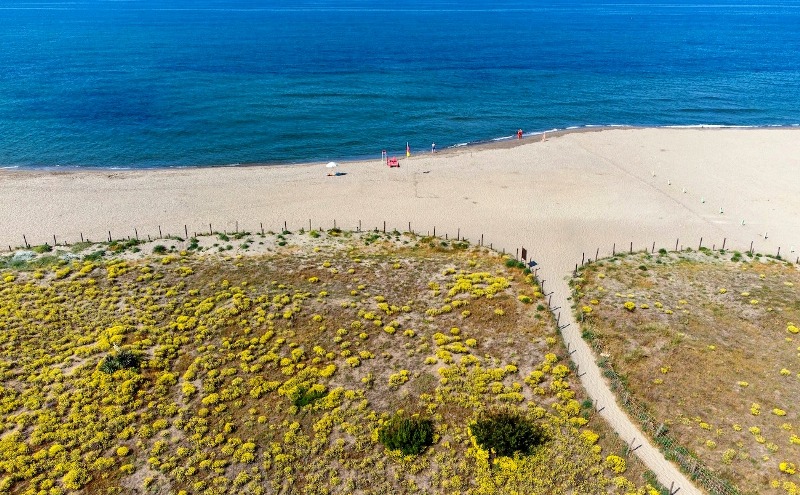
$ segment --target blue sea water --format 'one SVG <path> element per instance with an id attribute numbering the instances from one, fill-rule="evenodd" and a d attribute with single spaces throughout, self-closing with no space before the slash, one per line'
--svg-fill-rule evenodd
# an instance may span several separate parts
<path id="1" fill-rule="evenodd" d="M 409 141 L 412 152 L 428 150 L 434 140 L 439 148 L 512 135 L 519 127 L 528 132 L 588 125 L 630 125 L 659 126 L 704 124 L 758 126 L 800 124 L 800 0 L 770 1 L 717 0 L 664 2 L 487 0 L 169 0 L 87 1 L 0 0 L 0 167 L 150 167 L 297 162 L 379 156 L 382 149 L 401 154 Z"/>

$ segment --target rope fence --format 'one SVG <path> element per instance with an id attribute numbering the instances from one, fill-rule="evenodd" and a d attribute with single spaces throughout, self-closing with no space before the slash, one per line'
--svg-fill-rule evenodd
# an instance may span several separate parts
<path id="1" fill-rule="evenodd" d="M 9 243 L 7 246 L 10 253 L 18 249 L 29 249 L 34 246 L 50 245 L 51 247 L 60 246 L 72 246 L 78 243 L 86 243 L 123 242 L 133 240 L 140 242 L 150 242 L 161 239 L 186 240 L 192 237 L 223 234 L 227 235 L 243 233 L 247 234 L 260 233 L 262 236 L 274 231 L 275 225 L 269 225 L 266 230 L 264 222 L 258 222 L 258 228 L 249 230 L 241 229 L 239 222 L 235 220 L 233 229 L 215 229 L 212 223 L 204 224 L 203 230 L 190 230 L 188 224 L 184 224 L 182 231 L 183 236 L 163 230 L 162 225 L 158 225 L 150 234 L 140 234 L 139 227 L 133 227 L 131 231 L 120 236 L 112 235 L 112 230 L 106 230 L 102 241 L 92 240 L 82 232 L 78 233 L 79 239 L 67 240 L 62 236 L 52 235 L 53 244 L 49 244 L 50 238 L 42 239 L 37 243 L 30 241 L 27 234 L 22 234 L 22 244 L 15 247 Z M 352 231 L 361 233 L 367 231 L 387 233 L 400 232 L 397 227 L 388 226 L 386 221 L 365 230 L 360 219 L 357 225 L 352 226 Z M 401 231 L 418 235 L 437 237 L 436 226 L 424 232 L 412 230 L 412 222 L 407 222 L 407 230 Z M 485 235 L 481 234 L 477 245 L 493 248 L 493 244 L 484 242 Z M 347 230 L 347 228 L 337 223 L 337 219 L 332 220 L 332 230 Z M 466 237 L 461 237 L 461 229 L 457 228 L 454 240 L 461 241 L 467 241 Z M 283 221 L 282 226 L 278 223 L 278 228 L 285 232 L 291 227 L 287 221 Z M 439 237 L 443 236 L 445 240 L 450 240 L 452 233 L 439 231 Z M 308 219 L 308 231 L 315 230 L 312 220 Z M 320 224 L 316 230 L 321 231 L 327 230 Z M 305 225 L 296 227 L 305 232 Z"/>

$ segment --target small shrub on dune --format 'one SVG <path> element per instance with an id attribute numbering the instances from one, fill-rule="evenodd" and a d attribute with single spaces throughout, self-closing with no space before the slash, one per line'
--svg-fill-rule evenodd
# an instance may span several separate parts
<path id="1" fill-rule="evenodd" d="M 108 355 L 103 361 L 100 366 L 100 371 L 110 374 L 122 369 L 140 369 L 140 357 L 128 350 L 122 350 L 114 355 Z"/>
<path id="2" fill-rule="evenodd" d="M 378 435 L 379 441 L 387 448 L 391 450 L 399 450 L 405 455 L 417 455 L 425 451 L 425 449 L 433 443 L 433 434 L 434 430 L 432 421 L 428 419 L 423 419 L 416 417 L 411 417 L 395 416 L 380 429 Z"/>
<path id="3" fill-rule="evenodd" d="M 539 426 L 518 414 L 507 411 L 493 413 L 480 419 L 469 427 L 478 445 L 488 451 L 494 451 L 497 455 L 512 456 L 517 453 L 524 455 L 532 453 L 535 448 L 546 441 L 545 434 Z"/>
<path id="4" fill-rule="evenodd" d="M 45 244 L 34 246 L 30 249 L 36 253 L 40 254 L 53 251 L 52 250 L 52 248 L 49 244 L 45 243 Z"/>

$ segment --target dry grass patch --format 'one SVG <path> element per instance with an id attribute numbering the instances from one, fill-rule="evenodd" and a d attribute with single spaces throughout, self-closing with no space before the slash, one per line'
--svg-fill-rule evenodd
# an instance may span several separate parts
<path id="1" fill-rule="evenodd" d="M 673 436 L 716 473 L 737 485 L 744 493 L 798 494 L 800 482 L 793 466 L 800 465 L 800 336 L 796 331 L 800 316 L 800 271 L 796 265 L 765 257 L 733 255 L 706 251 L 698 252 L 623 256 L 588 265 L 573 282 L 578 312 L 582 316 L 584 337 L 601 343 L 604 359 L 609 359 L 618 373 L 626 379 L 629 391 L 644 403 Z"/>

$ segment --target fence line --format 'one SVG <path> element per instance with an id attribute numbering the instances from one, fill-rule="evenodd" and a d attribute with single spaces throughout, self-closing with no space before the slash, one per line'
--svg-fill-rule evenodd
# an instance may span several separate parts
<path id="1" fill-rule="evenodd" d="M 207 224 L 207 229 L 190 231 L 187 224 L 183 225 L 184 236 L 182 238 L 175 234 L 162 230 L 162 225 L 157 225 L 158 235 L 152 235 L 141 232 L 141 237 L 138 227 L 132 227 L 132 235 L 124 235 L 120 237 L 113 236 L 111 230 L 104 230 L 104 239 L 100 241 L 92 241 L 84 235 L 84 231 L 79 231 L 80 241 L 69 242 L 64 236 L 57 236 L 53 233 L 53 246 L 46 241 L 39 244 L 31 244 L 26 233 L 22 234 L 23 244 L 15 247 L 9 244 L 8 249 L 9 253 L 22 249 L 31 249 L 38 246 L 47 246 L 54 247 L 59 246 L 68 247 L 73 246 L 77 243 L 94 243 L 98 244 L 130 241 L 134 239 L 141 243 L 164 239 L 187 241 L 192 237 L 211 236 L 218 234 L 244 233 L 265 235 L 271 228 L 265 229 L 264 222 L 258 222 L 258 227 L 252 231 L 244 229 L 240 230 L 239 220 L 233 222 L 235 226 L 232 232 L 226 228 L 216 230 L 211 222 Z M 388 233 L 397 232 L 401 232 L 398 228 L 387 225 L 387 221 L 382 221 L 382 225 L 377 225 L 372 229 L 362 229 L 362 220 L 358 220 L 358 225 L 353 227 L 353 231 L 358 233 L 368 231 Z M 436 225 L 433 226 L 433 231 L 419 232 L 412 230 L 412 222 L 407 222 L 408 228 L 405 232 L 420 236 L 436 237 Z M 456 236 L 454 240 L 470 242 L 466 237 L 462 237 L 460 226 L 456 230 Z M 481 233 L 480 238 L 475 244 L 482 247 L 487 246 L 484 241 L 485 235 Z M 341 230 L 347 230 L 347 228 L 342 229 L 334 218 L 332 224 L 332 229 Z M 282 231 L 289 231 L 288 221 L 283 221 Z M 312 219 L 308 219 L 308 231 L 314 230 Z M 450 240 L 450 232 L 443 233 L 445 240 Z M 305 230 L 305 225 L 298 227 L 301 231 Z M 323 226 L 319 225 L 318 230 L 325 231 Z M 488 243 L 489 247 L 493 249 L 492 243 Z M 439 236 L 443 234 L 440 229 Z"/>

